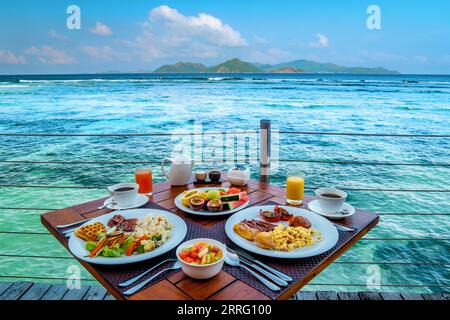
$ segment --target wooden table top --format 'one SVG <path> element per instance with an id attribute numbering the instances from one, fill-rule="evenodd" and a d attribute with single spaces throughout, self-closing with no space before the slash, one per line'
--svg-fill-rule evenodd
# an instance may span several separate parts
<path id="1" fill-rule="evenodd" d="M 145 300 L 149 299 L 164 300 L 187 300 L 194 299 L 201 300 L 205 299 L 218 300 L 267 300 L 271 298 L 223 270 L 214 278 L 207 280 L 195 280 L 185 276 L 183 272 L 179 271 L 133 295 L 126 297 L 119 291 L 97 270 L 97 266 L 78 260 L 116 299 Z M 288 299 L 309 282 L 330 264 L 341 255 L 378 223 L 378 214 L 370 213 L 357 209 L 355 215 L 339 221 L 342 225 L 355 227 L 359 228 L 353 237 L 342 246 L 333 251 L 326 259 L 312 269 L 299 281 L 290 284 L 289 289 L 284 292 L 276 299 Z M 113 211 L 109 209 L 98 209 L 103 203 L 106 198 L 96 200 L 66 208 L 46 213 L 41 216 L 41 223 L 67 248 L 68 241 L 56 228 L 57 225 L 67 224 L 86 219 L 96 217 Z M 186 190 L 198 187 L 230 187 L 229 183 L 225 181 L 217 185 L 201 184 L 190 184 L 185 186 L 173 187 L 167 182 L 160 183 L 153 186 L 153 195 L 149 200 L 160 206 L 179 215 L 184 219 L 194 221 L 205 227 L 212 227 L 228 217 L 208 219 L 204 217 L 190 215 L 176 208 L 173 199 L 180 193 Z M 285 195 L 285 189 L 255 180 L 251 180 L 246 187 L 240 188 L 249 194 L 250 205 L 262 204 L 270 201 L 286 206 Z M 315 198 L 305 194 L 303 207 L 307 209 L 306 204 Z"/>

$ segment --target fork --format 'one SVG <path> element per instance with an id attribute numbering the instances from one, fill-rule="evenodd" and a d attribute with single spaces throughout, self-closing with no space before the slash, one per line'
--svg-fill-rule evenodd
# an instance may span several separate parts
<path id="1" fill-rule="evenodd" d="M 130 295 L 140 290 L 141 289 L 158 276 L 163 273 L 172 270 L 176 270 L 181 268 L 181 263 L 182 262 L 178 261 L 174 263 L 174 265 L 168 268 L 162 270 L 157 273 L 139 284 L 135 286 L 124 292 L 124 295 Z"/>

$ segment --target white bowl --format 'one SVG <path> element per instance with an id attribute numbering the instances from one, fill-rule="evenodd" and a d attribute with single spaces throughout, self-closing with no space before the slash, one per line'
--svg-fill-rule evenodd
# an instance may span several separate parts
<path id="1" fill-rule="evenodd" d="M 207 238 L 199 238 L 195 239 L 189 240 L 179 245 L 176 250 L 176 255 L 178 259 L 181 263 L 183 272 L 188 276 L 195 279 L 208 279 L 213 277 L 218 274 L 221 270 L 223 266 L 226 252 L 226 247 L 220 242 L 216 240 Z M 184 249 L 192 246 L 199 242 L 205 242 L 218 247 L 222 252 L 222 258 L 218 261 L 214 263 L 205 265 L 200 265 L 188 263 L 184 261 L 179 257 L 179 253 Z"/>

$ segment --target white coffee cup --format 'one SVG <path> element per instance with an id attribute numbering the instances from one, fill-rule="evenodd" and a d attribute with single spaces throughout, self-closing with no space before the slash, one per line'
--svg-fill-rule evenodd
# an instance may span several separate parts
<path id="1" fill-rule="evenodd" d="M 135 202 L 138 193 L 139 185 L 135 183 L 120 183 L 115 185 L 114 185 L 107 188 L 109 193 L 113 199 L 114 203 L 121 207 L 125 207 L 132 206 Z"/>
<path id="2" fill-rule="evenodd" d="M 347 193 L 341 190 L 334 187 L 328 188 L 320 188 L 316 190 L 316 194 L 318 198 L 320 207 L 323 213 L 333 214 L 339 212 L 342 208 L 345 202 L 347 197 Z M 334 195 L 334 197 L 326 196 L 327 195 Z"/>

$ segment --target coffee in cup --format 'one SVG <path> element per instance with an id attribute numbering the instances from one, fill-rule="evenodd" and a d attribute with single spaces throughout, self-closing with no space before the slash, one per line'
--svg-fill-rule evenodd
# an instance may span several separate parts
<path id="1" fill-rule="evenodd" d="M 315 191 L 319 201 L 319 205 L 321 209 L 324 213 L 333 214 L 339 212 L 342 208 L 347 198 L 347 193 L 341 190 L 334 187 L 329 188 L 320 188 Z"/>
<path id="2" fill-rule="evenodd" d="M 132 206 L 135 202 L 136 198 L 138 194 L 139 185 L 135 183 L 121 183 L 114 185 L 107 188 L 109 193 L 113 199 L 113 203 L 117 204 L 117 206 L 121 207 L 125 207 Z"/>

